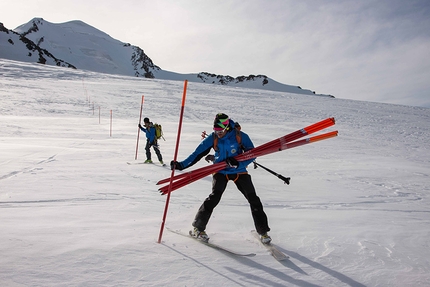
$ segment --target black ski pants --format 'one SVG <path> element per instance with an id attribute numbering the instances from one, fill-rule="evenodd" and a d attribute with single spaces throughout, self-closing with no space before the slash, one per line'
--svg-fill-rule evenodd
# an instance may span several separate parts
<path id="1" fill-rule="evenodd" d="M 225 175 L 220 173 L 213 174 L 212 189 L 212 193 L 208 196 L 200 207 L 196 215 L 192 225 L 202 231 L 204 231 L 214 209 L 220 201 L 229 180 L 233 180 L 239 190 L 245 197 L 248 201 L 256 230 L 260 234 L 264 234 L 270 230 L 267 217 L 263 209 L 262 203 L 257 195 L 250 175 L 246 173 Z"/>
<path id="2" fill-rule="evenodd" d="M 161 153 L 159 149 L 159 146 L 155 143 L 150 143 L 149 140 L 147 140 L 145 148 L 146 152 L 146 156 L 147 160 L 151 160 L 151 152 L 150 150 L 151 146 L 152 146 L 156 154 L 159 161 L 162 161 L 162 157 Z"/>

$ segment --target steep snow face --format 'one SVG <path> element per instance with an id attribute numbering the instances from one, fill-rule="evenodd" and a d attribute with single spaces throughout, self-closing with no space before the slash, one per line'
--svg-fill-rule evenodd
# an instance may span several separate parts
<path id="1" fill-rule="evenodd" d="M 41 48 L 32 41 L 24 36 L 14 31 L 8 29 L 4 27 L 2 23 L 0 23 L 0 58 L 5 58 L 13 60 L 28 62 L 34 62 L 43 64 L 61 66 L 66 67 L 75 68 L 73 65 L 55 57 L 48 50 Z"/>
<path id="2" fill-rule="evenodd" d="M 74 21 L 58 24 L 54 24 L 40 18 L 36 18 L 26 24 L 22 25 L 15 29 L 15 31 L 25 36 L 41 47 L 49 51 L 58 57 L 68 62 L 72 63 L 79 69 L 112 74 L 117 74 L 133 76 L 142 76 L 153 77 L 152 72 L 153 69 L 158 69 L 140 48 L 124 43 L 112 38 L 107 34 L 81 21 Z"/>

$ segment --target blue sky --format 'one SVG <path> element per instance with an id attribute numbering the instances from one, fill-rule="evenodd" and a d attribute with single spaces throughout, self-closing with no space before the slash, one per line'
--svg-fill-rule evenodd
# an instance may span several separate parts
<path id="1" fill-rule="evenodd" d="M 61 23 L 73 20 L 81 20 L 119 40 L 141 47 L 156 64 L 165 70 L 181 73 L 207 72 L 233 76 L 256 74 L 264 74 L 282 83 L 300 86 L 318 93 L 331 94 L 339 98 L 430 107 L 430 0 L 365 0 L 361 1 L 343 0 L 325 1 L 309 0 L 295 1 L 291 0 L 211 1 L 171 0 L 126 0 L 118 1 L 48 0 L 30 1 L 16 0 L 3 3 L 0 12 L 0 21 L 11 30 L 37 16 L 53 23 Z"/>

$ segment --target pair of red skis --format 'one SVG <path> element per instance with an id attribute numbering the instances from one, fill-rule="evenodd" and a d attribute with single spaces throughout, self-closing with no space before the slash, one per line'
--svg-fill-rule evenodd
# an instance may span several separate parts
<path id="1" fill-rule="evenodd" d="M 334 125 L 335 121 L 334 118 L 328 118 L 321 121 L 276 139 L 254 148 L 235 157 L 235 160 L 242 161 L 262 156 L 276 152 L 319 141 L 337 136 L 338 131 L 334 131 L 300 140 L 297 140 L 304 136 L 309 135 Z M 164 183 L 169 183 L 158 189 L 163 195 L 169 193 L 169 187 L 171 182 L 170 192 L 178 189 L 227 167 L 227 162 L 220 162 L 212 165 L 200 168 L 174 176 L 172 182 L 170 178 L 166 178 L 157 182 L 157 186 Z"/>

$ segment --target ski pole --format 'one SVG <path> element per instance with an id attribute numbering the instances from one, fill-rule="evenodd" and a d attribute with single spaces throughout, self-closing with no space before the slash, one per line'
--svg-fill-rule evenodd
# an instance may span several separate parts
<path id="1" fill-rule="evenodd" d="M 136 146 L 135 160 L 137 160 L 138 154 L 138 148 L 140 132 L 140 128 L 138 127 L 137 141 Z M 144 101 L 144 95 L 142 95 L 141 105 L 140 110 L 139 125 L 141 124 L 142 112 Z"/>
<path id="2" fill-rule="evenodd" d="M 258 166 L 264 169 L 270 173 L 276 176 L 280 179 L 284 181 L 284 185 L 285 184 L 289 185 L 290 181 L 290 177 L 285 177 L 280 174 L 277 173 L 260 164 L 255 161 L 254 162 L 254 169 L 258 168 L 256 167 Z"/>

